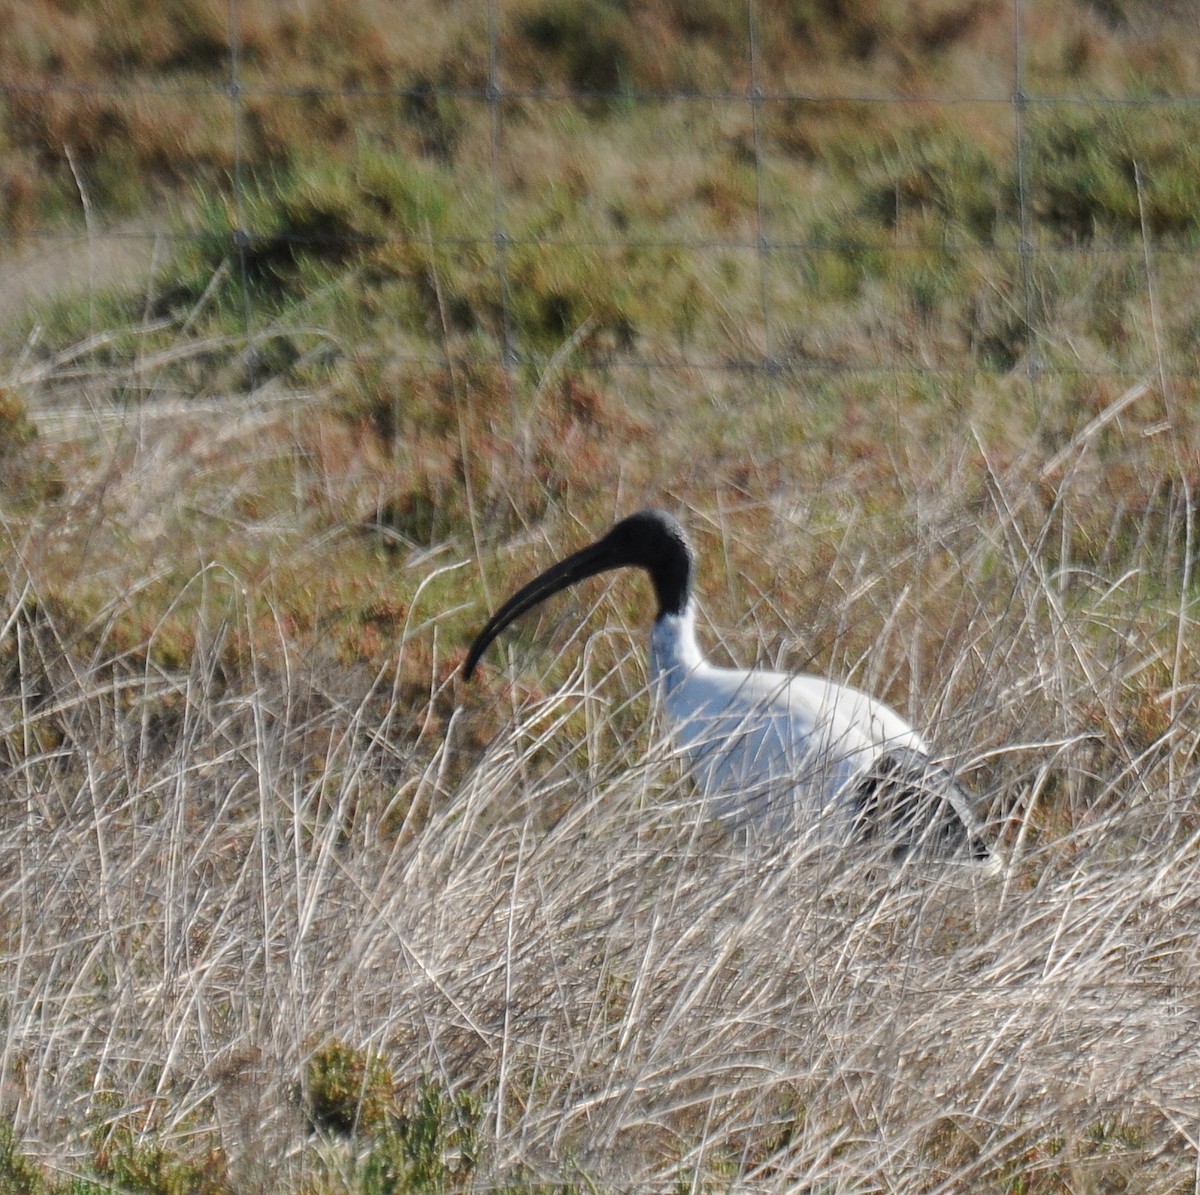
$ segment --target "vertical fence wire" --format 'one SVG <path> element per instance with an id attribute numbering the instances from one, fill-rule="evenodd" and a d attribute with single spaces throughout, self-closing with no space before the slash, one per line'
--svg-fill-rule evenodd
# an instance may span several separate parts
<path id="1" fill-rule="evenodd" d="M 763 33 L 759 0 L 746 0 L 745 29 L 749 85 L 742 91 L 646 93 L 627 88 L 610 97 L 624 104 L 700 103 L 745 104 L 750 128 L 754 193 L 751 237 L 665 234 L 660 238 L 626 237 L 602 227 L 583 239 L 512 229 L 505 157 L 507 106 L 556 104 L 605 99 L 603 94 L 564 92 L 553 87 L 508 86 L 505 77 L 500 24 L 505 12 L 496 0 L 486 0 L 486 83 L 482 86 L 421 84 L 424 95 L 485 103 L 490 124 L 491 228 L 481 227 L 475 236 L 433 241 L 432 249 L 450 254 L 475 252 L 492 257 L 498 309 L 497 356 L 511 386 L 519 367 L 544 365 L 535 347 L 524 342 L 514 311 L 512 255 L 580 248 L 617 253 L 646 247 L 689 254 L 753 254 L 757 276 L 757 318 L 762 337 L 745 338 L 748 351 L 704 356 L 678 351 L 626 349 L 604 352 L 603 367 L 680 373 L 686 370 L 752 371 L 769 380 L 783 371 L 892 377 L 908 372 L 936 378 L 972 373 L 976 366 L 891 359 L 823 360 L 792 352 L 786 327 L 791 314 L 780 307 L 774 279 L 807 257 L 825 253 L 904 252 L 897 233 L 888 247 L 855 244 L 852 237 L 829 243 L 777 233 L 764 118 L 777 104 L 912 104 L 903 95 L 811 94 L 769 88 L 763 83 Z M 156 95 L 187 96 L 189 103 L 217 103 L 223 91 L 232 125 L 229 256 L 241 290 L 241 319 L 250 354 L 261 315 L 255 309 L 253 250 L 262 234 L 249 198 L 263 182 L 250 149 L 250 98 L 263 105 L 333 97 L 347 104 L 413 100 L 411 88 L 287 86 L 247 80 L 244 69 L 241 0 L 228 0 L 228 60 L 224 85 L 94 83 L 67 78 L 24 81 L 0 78 L 0 96 L 53 99 L 65 95 L 152 101 Z M 1012 281 L 1024 343 L 1020 368 L 1031 381 L 1048 367 L 1041 344 L 1038 278 L 1047 252 L 1100 256 L 1120 250 L 1095 241 L 1047 249 L 1042 245 L 1032 192 L 1037 185 L 1030 119 L 1053 106 L 1142 107 L 1151 102 L 1176 107 L 1200 107 L 1200 96 L 1133 98 L 1034 95 L 1026 71 L 1026 4 L 1011 0 L 1011 95 L 1018 276 Z M 995 95 L 922 98 L 925 110 L 1001 102 Z M 80 235 L 60 227 L 35 229 L 38 242 L 66 244 Z M 92 238 L 162 237 L 118 227 L 88 230 Z M 1010 254 L 1005 244 L 970 244 L 971 254 Z M 1148 261 L 1152 227 L 1144 222 L 1142 249 Z M 1195 248 L 1183 242 L 1171 251 L 1194 257 Z M 1160 357 L 1148 365 L 1165 378 L 1168 371 Z M 195 235 L 177 227 L 169 236 L 177 241 Z M 1175 376 L 1193 376 L 1186 366 L 1174 369 Z"/>
<path id="2" fill-rule="evenodd" d="M 503 152 L 503 88 L 501 80 L 496 12 L 496 0 L 487 0 L 488 79 L 485 93 L 490 115 L 490 173 L 493 190 L 493 228 L 492 233 L 499 300 L 501 309 L 502 365 L 510 380 L 520 361 L 520 353 L 514 338 L 508 275 L 508 251 L 510 239 L 506 229 L 502 158 Z"/>
<path id="3" fill-rule="evenodd" d="M 1033 227 L 1029 202 L 1029 182 L 1028 141 L 1026 128 L 1028 105 L 1024 79 L 1023 15 L 1022 0 L 1013 0 L 1013 83 L 1012 100 L 1014 119 L 1014 144 L 1019 227 L 1018 248 L 1024 304 L 1024 323 L 1026 371 L 1032 381 L 1039 372 L 1034 312 L 1034 252 Z"/>
<path id="4" fill-rule="evenodd" d="M 244 90 L 242 85 L 240 67 L 239 16 L 239 0 L 229 0 L 228 10 L 229 30 L 229 75 L 228 92 L 232 125 L 232 196 L 236 227 L 233 232 L 233 244 L 242 296 L 243 333 L 248 343 L 253 325 L 253 316 L 249 283 L 248 254 L 250 235 L 247 227 L 246 186 L 247 165 L 244 161 Z"/>
<path id="5" fill-rule="evenodd" d="M 756 0 L 747 0 L 747 31 L 750 74 L 749 101 L 752 129 L 755 181 L 755 247 L 759 280 L 759 298 L 762 326 L 762 354 L 769 373 L 774 360 L 775 348 L 769 298 L 770 245 L 765 212 L 764 152 L 762 130 L 762 106 L 765 93 L 760 81 L 756 11 Z"/>

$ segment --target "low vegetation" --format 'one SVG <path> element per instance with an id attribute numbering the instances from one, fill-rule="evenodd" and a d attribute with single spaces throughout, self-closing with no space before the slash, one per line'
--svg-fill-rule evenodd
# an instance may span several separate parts
<path id="1" fill-rule="evenodd" d="M 1011 6 L 972 0 L 911 4 L 524 0 L 509 5 L 31 2 L 1 3 L 0 138 L 0 230 L 11 269 L 53 258 L 25 292 L 0 284 L 0 1195 L 654 1191 L 1176 1192 L 1194 1186 L 1198 890 L 1195 572 L 1197 468 L 1197 34 L 1185 5 L 1023 3 L 1017 40 Z M 1011 864 L 1002 877 L 886 870 L 801 840 L 750 851 L 720 835 L 697 802 L 645 695 L 646 584 L 629 576 L 564 597 L 501 640 L 470 687 L 456 671 L 485 611 L 539 566 L 649 502 L 680 512 L 700 549 L 701 636 L 716 661 L 831 672 L 883 697 L 924 727 L 976 796 Z"/>

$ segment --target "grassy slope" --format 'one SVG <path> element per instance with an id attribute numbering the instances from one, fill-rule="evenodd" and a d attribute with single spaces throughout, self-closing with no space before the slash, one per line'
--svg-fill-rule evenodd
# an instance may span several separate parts
<path id="1" fill-rule="evenodd" d="M 5 556 L 0 924 L 2 1111 L 53 1168 L 43 1177 L 0 1150 L 0 1191 L 88 1179 L 138 1189 L 405 1190 L 490 1182 L 817 1189 L 1176 1190 L 1194 1173 L 1195 806 L 1191 557 L 1194 553 L 1196 137 L 1188 107 L 1034 103 L 1026 113 L 1028 275 L 1021 272 L 1008 8 L 986 4 L 757 6 L 755 78 L 768 92 L 757 119 L 743 100 L 628 98 L 631 93 L 742 93 L 752 79 L 745 5 L 522 4 L 500 12 L 501 137 L 478 90 L 488 80 L 486 9 L 341 3 L 305 11 L 248 1 L 237 7 L 244 95 L 243 190 L 230 187 L 235 142 L 227 97 L 180 91 L 225 84 L 230 30 L 224 6 L 21 5 L 20 37 L 4 40 L 3 223 L 11 233 L 73 228 L 82 189 L 93 229 L 177 223 L 149 285 L 64 293 L 7 325 L 0 425 Z M 452 674 L 481 609 L 536 566 L 646 500 L 684 510 L 701 548 L 705 635 L 716 659 L 818 668 L 856 679 L 926 725 L 995 811 L 1021 863 L 1007 881 L 975 887 L 841 866 L 803 848 L 747 857 L 711 832 L 653 743 L 640 656 L 645 594 L 635 579 L 614 584 L 598 610 L 565 598 L 534 637 L 508 640 L 519 668 L 465 693 Z M 1195 94 L 1198 44 L 1186 16 L 1132 4 L 1105 11 L 1026 5 L 1025 88 L 1039 96 Z M 810 95 L 904 95 L 902 105 L 778 98 L 800 87 Z M 135 93 L 37 89 L 118 79 Z M 772 374 L 742 368 L 767 352 L 784 364 Z M 998 99 L 942 106 L 921 96 Z"/>

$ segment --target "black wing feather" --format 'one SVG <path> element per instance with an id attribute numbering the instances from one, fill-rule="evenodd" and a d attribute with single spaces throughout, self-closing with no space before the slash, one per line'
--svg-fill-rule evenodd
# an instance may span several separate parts
<path id="1" fill-rule="evenodd" d="M 984 839 L 981 826 L 972 811 L 971 802 L 946 769 L 917 750 L 890 750 L 879 756 L 859 780 L 851 794 L 856 829 L 865 840 L 889 844 L 894 857 L 902 858 L 915 851 L 945 856 L 967 853 L 975 860 L 986 861 L 992 854 Z"/>

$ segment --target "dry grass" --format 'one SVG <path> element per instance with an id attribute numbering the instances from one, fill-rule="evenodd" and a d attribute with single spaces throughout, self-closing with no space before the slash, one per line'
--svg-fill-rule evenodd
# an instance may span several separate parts
<path id="1" fill-rule="evenodd" d="M 314 1049 L 335 1038 L 388 1058 L 403 1091 L 424 1075 L 481 1097 L 485 1146 L 474 1186 L 541 1181 L 618 1189 L 1103 1191 L 1190 1189 L 1196 1169 L 1199 837 L 1190 608 L 1191 507 L 1174 501 L 1146 510 L 1128 575 L 1103 578 L 1062 558 L 1088 459 L 1113 414 L 1048 464 L 1044 507 L 1019 464 L 985 468 L 986 483 L 963 521 L 956 474 L 908 495 L 911 542 L 891 546 L 890 574 L 855 552 L 883 525 L 869 508 L 842 505 L 833 524 L 842 548 L 794 606 L 783 561 L 806 559 L 831 492 L 754 509 L 693 511 L 710 599 L 720 607 L 717 560 L 730 562 L 731 603 L 748 605 L 735 562 L 755 556 L 783 573 L 713 652 L 735 656 L 769 643 L 792 665 L 800 642 L 817 665 L 856 677 L 932 726 L 940 749 L 966 767 L 1012 859 L 1003 877 L 897 870 L 794 841 L 751 852 L 723 838 L 697 805 L 646 714 L 640 623 L 611 605 L 540 666 L 567 677 L 546 697 L 495 684 L 485 700 L 440 680 L 439 642 L 456 611 L 395 631 L 377 669 L 341 669 L 297 632 L 283 607 L 272 625 L 234 577 L 210 567 L 178 583 L 193 633 L 169 664 L 116 640 L 117 614 L 83 646 L 40 594 L 37 554 L 6 562 L 3 813 L 0 828 L 0 965 L 4 994 L 4 1108 L 31 1149 L 65 1175 L 111 1132 L 129 1132 L 189 1156 L 212 1149 L 234 1189 L 362 1190 L 346 1146 L 312 1136 L 293 1095 Z M 436 692 L 423 716 L 403 682 L 414 660 Z M 453 711 L 436 734 L 413 725 L 434 710 Z"/>
<path id="2" fill-rule="evenodd" d="M 239 4 L 245 184 L 234 194 L 227 4 L 12 6 L 0 1 L 7 148 L 0 163 L 0 226 L 16 236 L 88 217 L 76 259 L 38 281 L 50 302 L 35 311 L 6 283 L 0 462 L 0 1193 L 387 1192 L 456 1189 L 1173 1192 L 1200 1188 L 1200 1095 L 1195 570 L 1198 463 L 1195 121 L 1187 105 L 1078 103 L 1079 96 L 1195 95 L 1197 70 L 1186 6 L 1024 4 L 1025 86 L 1048 101 L 1026 111 L 1027 209 L 1016 209 L 1010 8 L 976 0 L 776 5 L 524 1 L 498 9 L 495 47 L 503 100 L 492 106 L 483 6 Z M 720 835 L 670 753 L 644 690 L 645 583 L 626 578 L 561 599 L 501 644 L 469 690 L 455 673 L 483 611 L 537 567 L 651 501 L 680 512 L 700 548 L 701 637 L 717 662 L 826 672 L 868 688 L 920 725 L 977 796 L 1008 859 L 1002 875 L 897 869 L 801 840 L 751 850 Z M 105 233 L 126 212 L 154 227 L 166 192 L 191 222 L 157 245 L 150 284 L 115 292 Z M 396 1170 L 422 1124 L 457 1115 L 478 1135 L 432 1132 L 434 1158 Z M 751 10 L 764 100 L 747 99 Z M 8 1123 L 23 1153 L 48 1165 L 49 1185 L 12 1160 Z"/>

